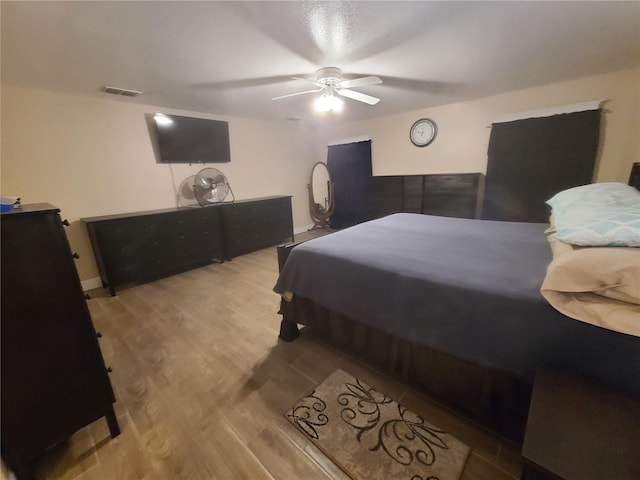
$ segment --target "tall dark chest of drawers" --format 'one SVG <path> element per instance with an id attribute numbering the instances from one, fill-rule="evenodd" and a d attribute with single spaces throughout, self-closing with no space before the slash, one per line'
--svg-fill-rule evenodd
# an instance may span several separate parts
<path id="1" fill-rule="evenodd" d="M 77 430 L 105 415 L 112 436 L 117 436 L 119 429 L 113 408 L 114 396 L 96 335 L 58 209 L 48 204 L 33 204 L 1 214 L 1 414 L 2 458 L 20 477 L 29 478 L 29 462 L 48 448 L 66 439 Z"/>

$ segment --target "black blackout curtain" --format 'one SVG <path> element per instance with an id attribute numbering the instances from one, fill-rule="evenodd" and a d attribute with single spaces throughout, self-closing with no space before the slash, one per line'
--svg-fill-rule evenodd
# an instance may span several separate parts
<path id="1" fill-rule="evenodd" d="M 600 135 L 600 109 L 493 124 L 488 149 L 488 160 L 482 218 L 492 220 L 548 223 L 549 211 L 544 202 L 554 194 L 564 189 L 592 182 Z"/>
<path id="2" fill-rule="evenodd" d="M 372 173 L 371 150 L 371 140 L 346 144 L 330 145 L 328 150 L 327 166 L 335 186 L 335 210 L 330 219 L 330 227 L 336 229 L 345 228 L 368 220 L 368 212 Z"/>

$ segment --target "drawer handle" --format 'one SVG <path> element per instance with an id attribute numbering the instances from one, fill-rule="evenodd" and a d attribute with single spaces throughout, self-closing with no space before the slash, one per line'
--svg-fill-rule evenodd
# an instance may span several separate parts
<path id="1" fill-rule="evenodd" d="M 92 297 L 91 296 L 89 293 L 85 293 L 84 297 L 85 297 L 86 300 L 91 300 Z"/>
<path id="2" fill-rule="evenodd" d="M 72 254 L 73 258 L 78 259 L 80 258 L 79 254 L 78 254 L 75 252 Z"/>
<path id="3" fill-rule="evenodd" d="M 98 338 L 102 338 L 103 336 L 101 332 L 97 331 L 96 332 L 96 337 Z"/>
<path id="4" fill-rule="evenodd" d="M 70 224 L 68 220 L 66 219 L 61 222 L 63 225 L 68 227 Z"/>
<path id="5" fill-rule="evenodd" d="M 106 367 L 106 371 L 109 373 L 112 373 L 113 371 L 111 367 Z"/>

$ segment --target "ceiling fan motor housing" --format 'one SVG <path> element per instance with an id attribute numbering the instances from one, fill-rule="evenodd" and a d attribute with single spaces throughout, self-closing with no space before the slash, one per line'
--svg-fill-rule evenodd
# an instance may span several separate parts
<path id="1" fill-rule="evenodd" d="M 320 69 L 316 72 L 316 77 L 318 82 L 325 85 L 335 85 L 342 80 L 341 69 L 336 67 L 328 67 Z"/>

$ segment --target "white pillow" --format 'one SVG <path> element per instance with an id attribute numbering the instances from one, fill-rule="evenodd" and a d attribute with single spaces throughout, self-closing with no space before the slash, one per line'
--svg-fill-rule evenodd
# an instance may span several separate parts
<path id="1" fill-rule="evenodd" d="M 604 182 L 585 185 L 572 188 L 559 192 L 548 200 L 546 202 L 555 212 L 578 206 L 631 206 L 640 207 L 640 191 L 633 187 L 617 182 Z"/>
<path id="2" fill-rule="evenodd" d="M 546 202 L 551 206 L 556 229 L 555 236 L 561 241 L 575 245 L 584 246 L 613 246 L 640 247 L 640 192 L 633 187 L 619 183 L 609 182 L 580 186 L 560 192 Z"/>
<path id="3" fill-rule="evenodd" d="M 554 214 L 556 225 L 556 238 L 569 244 L 583 246 L 613 246 L 640 247 L 640 203 L 637 207 L 616 206 L 590 207 L 577 207 Z"/>

